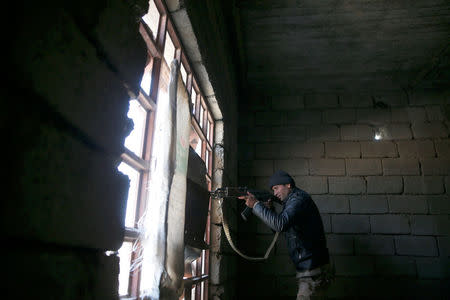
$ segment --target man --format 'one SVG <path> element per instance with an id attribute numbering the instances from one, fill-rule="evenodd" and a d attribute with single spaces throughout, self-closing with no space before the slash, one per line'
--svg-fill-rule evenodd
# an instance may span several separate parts
<path id="1" fill-rule="evenodd" d="M 246 196 L 239 197 L 245 201 L 247 206 L 253 209 L 253 213 L 272 229 L 278 232 L 284 232 L 290 257 L 296 267 L 299 284 L 297 299 L 309 299 L 319 291 L 319 287 L 325 283 L 327 275 L 327 269 L 329 262 L 329 256 L 321 217 L 315 204 L 312 200 L 309 194 L 295 186 L 295 182 L 289 174 L 283 171 L 278 171 L 271 176 L 269 183 L 269 187 L 274 193 L 283 203 L 283 208 L 280 214 L 278 214 L 259 201 L 250 193 Z"/>

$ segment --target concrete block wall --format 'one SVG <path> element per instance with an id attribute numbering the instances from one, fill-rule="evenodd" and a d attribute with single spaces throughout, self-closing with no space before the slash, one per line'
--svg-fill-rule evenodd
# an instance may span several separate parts
<path id="1" fill-rule="evenodd" d="M 137 93 L 147 57 L 146 47 L 138 31 L 138 20 L 148 8 L 145 1 L 125 2 L 117 0 L 94 2 L 86 1 L 71 3 L 25 1 L 9 7 L 12 15 L 21 16 L 8 25 L 9 54 L 6 58 L 8 74 L 0 123 L 6 135 L 6 173 L 8 177 L 3 189 L 8 195 L 2 203 L 1 230 L 7 246 L 2 251 L 8 275 L 2 284 L 4 295 L 22 299 L 117 299 L 119 266 L 118 257 L 105 252 L 117 250 L 123 242 L 124 217 L 128 187 L 128 178 L 117 171 L 124 140 L 131 129 L 127 115 L 129 97 Z"/>
<path id="2" fill-rule="evenodd" d="M 358 296 L 404 296 L 433 295 L 440 296 L 448 294 L 448 287 L 441 291 L 433 290 L 447 286 L 450 275 L 449 242 L 450 217 L 449 212 L 450 199 L 449 180 L 450 176 L 449 123 L 448 107 L 450 99 L 448 93 L 417 92 L 407 94 L 403 92 L 389 95 L 309 94 L 290 96 L 272 96 L 254 95 L 240 111 L 239 134 L 239 184 L 267 189 L 268 177 L 277 169 L 283 169 L 293 175 L 298 187 L 310 193 L 321 213 L 336 279 L 329 290 L 329 296 L 339 297 Z M 295 285 L 295 271 L 286 253 L 285 241 L 280 240 L 270 259 L 262 263 L 239 261 L 239 274 L 243 274 L 239 281 L 242 300 L 253 295 L 254 289 L 245 288 L 256 284 L 261 297 L 271 297 L 280 292 L 295 296 L 296 287 L 285 288 L 287 284 Z M 245 252 L 264 253 L 272 233 L 256 220 L 249 222 L 239 221 L 240 244 Z M 388 283 L 393 278 L 406 288 L 399 293 L 396 287 Z M 374 288 L 374 283 L 383 284 L 386 288 Z"/>

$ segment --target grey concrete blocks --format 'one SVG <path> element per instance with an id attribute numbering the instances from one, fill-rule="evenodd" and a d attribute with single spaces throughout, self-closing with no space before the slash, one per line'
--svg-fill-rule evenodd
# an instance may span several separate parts
<path id="1" fill-rule="evenodd" d="M 400 158 L 414 158 L 435 157 L 435 152 L 433 142 L 430 140 L 413 140 L 409 141 L 398 141 L 397 144 L 398 149 Z"/>
<path id="2" fill-rule="evenodd" d="M 392 234 L 407 234 L 411 232 L 408 217 L 401 215 L 370 215 L 371 233 Z"/>
<path id="3" fill-rule="evenodd" d="M 411 230 L 412 234 L 417 235 L 450 235 L 450 220 L 448 215 L 412 215 L 411 218 Z"/>
<path id="4" fill-rule="evenodd" d="M 355 122 L 356 118 L 356 113 L 354 109 L 330 109 L 332 110 L 327 110 L 323 112 L 323 122 L 329 124 L 350 124 Z"/>
<path id="5" fill-rule="evenodd" d="M 428 213 L 428 205 L 426 196 L 408 195 L 389 195 L 388 198 L 389 208 L 389 212 L 394 213 L 411 213 L 424 214 Z"/>
<path id="6" fill-rule="evenodd" d="M 426 111 L 426 114 L 429 121 L 444 121 L 445 118 L 443 112 L 442 106 L 438 105 L 434 105 L 432 106 L 427 106 L 425 107 Z"/>
<path id="7" fill-rule="evenodd" d="M 379 159 L 347 159 L 346 162 L 346 169 L 347 175 L 353 176 L 364 175 L 382 175 L 381 160 Z"/>
<path id="8" fill-rule="evenodd" d="M 325 142 L 325 153 L 326 157 L 331 158 L 359 158 L 361 154 L 360 144 L 357 142 Z"/>
<path id="9" fill-rule="evenodd" d="M 316 110 L 305 110 L 301 109 L 303 110 L 290 110 L 286 112 L 286 120 L 287 124 L 304 125 L 318 125 L 321 123 L 322 119 L 322 115 L 320 111 Z"/>
<path id="10" fill-rule="evenodd" d="M 346 215 L 332 215 L 331 219 L 332 221 L 332 229 L 334 233 L 366 233 L 370 232 L 369 216 L 365 215 L 350 215 L 344 214 Z"/>
<path id="11" fill-rule="evenodd" d="M 392 142 L 388 141 L 373 141 L 369 142 L 361 142 L 361 150 L 362 156 L 363 158 L 384 157 L 396 157 L 398 156 L 396 146 L 396 144 Z"/>
<path id="12" fill-rule="evenodd" d="M 380 275 L 385 276 L 409 276 L 411 277 L 416 276 L 417 272 L 416 271 L 416 266 L 414 258 L 405 256 L 392 256 L 377 256 L 375 259 L 375 272 Z"/>
<path id="13" fill-rule="evenodd" d="M 307 159 L 289 159 L 284 160 L 275 160 L 274 163 L 274 170 L 283 170 L 287 172 L 292 176 L 299 175 L 307 175 L 309 174 L 308 161 Z"/>
<path id="14" fill-rule="evenodd" d="M 304 190 L 309 193 L 312 194 L 324 194 L 328 193 L 328 191 L 327 178 L 323 176 L 294 176 L 294 179 L 296 183 L 297 187 Z"/>
<path id="15" fill-rule="evenodd" d="M 436 158 L 425 158 L 420 161 L 422 162 L 421 163 L 422 171 L 424 175 L 446 175 L 450 174 L 450 159 Z"/>
<path id="16" fill-rule="evenodd" d="M 263 111 L 261 112 L 255 112 L 255 114 L 254 121 L 256 126 L 262 125 L 266 126 L 271 125 L 280 125 L 284 124 L 285 115 L 283 112 L 271 111 Z"/>
<path id="17" fill-rule="evenodd" d="M 366 192 L 366 184 L 365 180 L 361 177 L 329 177 L 328 180 L 329 184 L 329 188 L 330 194 L 360 194 Z"/>
<path id="18" fill-rule="evenodd" d="M 367 125 L 342 125 L 341 128 L 341 139 L 344 141 L 369 141 L 374 139 L 374 130 L 371 126 Z"/>
<path id="19" fill-rule="evenodd" d="M 319 209 L 320 213 L 350 213 L 348 196 L 342 195 L 314 195 L 313 200 Z"/>
<path id="20" fill-rule="evenodd" d="M 364 108 L 360 108 L 362 109 L 357 109 L 356 113 L 357 119 L 357 123 L 361 124 L 378 125 L 382 125 L 387 124 L 391 122 L 391 114 L 390 110 L 374 109 Z"/>
<path id="21" fill-rule="evenodd" d="M 437 237 L 439 250 L 439 253 L 441 257 L 449 257 L 450 255 L 450 237 L 448 236 L 440 236 L 442 237 Z"/>
<path id="22" fill-rule="evenodd" d="M 420 123 L 415 123 L 412 125 L 412 129 L 413 133 L 415 139 L 428 138 L 444 138 L 448 137 L 448 130 L 442 122 L 436 121 L 431 121 L 433 122 L 424 123 L 426 122 Z"/>
<path id="23" fill-rule="evenodd" d="M 330 108 L 337 107 L 338 105 L 338 96 L 334 94 L 306 94 L 304 99 L 305 101 L 305 106 L 309 108 Z"/>
<path id="24" fill-rule="evenodd" d="M 345 163 L 343 159 L 312 159 L 309 161 L 310 173 L 312 175 L 345 175 Z"/>
<path id="25" fill-rule="evenodd" d="M 370 194 L 400 194 L 403 190 L 403 181 L 401 176 L 367 176 L 367 192 Z"/>
<path id="26" fill-rule="evenodd" d="M 347 276 L 366 276 L 374 274 L 374 258 L 369 256 L 336 256 L 334 258 L 336 271 L 336 275 Z"/>
<path id="27" fill-rule="evenodd" d="M 331 215 L 327 214 L 321 214 L 322 220 L 322 221 L 324 228 L 325 233 L 330 233 L 332 231 L 331 224 Z"/>
<path id="28" fill-rule="evenodd" d="M 431 215 L 432 214 L 450 214 L 450 197 L 447 193 L 443 195 L 435 196 L 429 196 L 428 199 L 429 207 Z"/>
<path id="29" fill-rule="evenodd" d="M 384 195 L 349 195 L 350 206 L 350 210 L 352 214 L 380 214 L 388 212 L 388 206 L 387 197 Z"/>
<path id="30" fill-rule="evenodd" d="M 291 143 L 285 147 L 292 158 L 304 158 L 323 157 L 324 153 L 324 147 L 323 143 L 317 142 L 297 143 L 293 142 L 295 143 Z"/>
<path id="31" fill-rule="evenodd" d="M 272 108 L 277 111 L 279 110 L 286 111 L 300 109 L 304 108 L 304 101 L 303 96 L 296 95 L 294 96 L 274 96 L 271 98 Z"/>
<path id="32" fill-rule="evenodd" d="M 435 142 L 436 152 L 438 157 L 441 158 L 450 158 L 450 140 L 448 139 L 444 139 L 446 140 L 436 140 Z"/>
<path id="33" fill-rule="evenodd" d="M 348 94 L 344 94 L 339 96 L 339 102 L 342 107 L 355 107 L 353 108 L 360 107 L 369 107 L 373 106 L 373 101 L 371 96 L 369 95 Z"/>
<path id="34" fill-rule="evenodd" d="M 273 160 L 251 160 L 253 161 L 241 162 L 240 161 L 239 168 L 239 172 L 240 176 L 271 176 L 274 172 L 274 164 Z"/>
<path id="35" fill-rule="evenodd" d="M 347 235 L 332 234 L 328 234 L 326 237 L 327 241 L 327 246 L 330 252 L 330 254 L 347 255 L 353 255 L 354 253 L 354 247 L 353 236 Z"/>
<path id="36" fill-rule="evenodd" d="M 381 129 L 383 133 L 383 138 L 387 140 L 409 140 L 412 138 L 412 134 L 411 129 L 409 124 L 389 124 L 391 125 L 383 126 Z"/>
<path id="37" fill-rule="evenodd" d="M 395 123 L 408 123 L 423 122 L 427 121 L 427 118 L 425 110 L 423 107 L 403 107 L 401 108 L 394 108 L 391 110 L 392 122 Z"/>
<path id="38" fill-rule="evenodd" d="M 312 126 L 308 127 L 307 132 L 307 139 L 310 141 L 338 141 L 340 138 L 339 128 L 337 126 L 333 125 L 319 125 L 317 126 Z"/>
<path id="39" fill-rule="evenodd" d="M 395 239 L 396 254 L 401 255 L 424 256 L 438 256 L 438 250 L 436 240 L 434 237 L 428 236 L 396 236 Z"/>
<path id="40" fill-rule="evenodd" d="M 355 236 L 355 249 L 356 255 L 366 254 L 369 255 L 394 255 L 395 251 L 393 238 L 392 236 L 374 235 L 367 235 L 363 236 Z"/>
<path id="41" fill-rule="evenodd" d="M 442 176 L 404 176 L 404 194 L 440 194 L 444 193 L 444 184 Z"/>
<path id="42" fill-rule="evenodd" d="M 442 279 L 450 277 L 450 259 L 441 257 L 440 258 L 420 257 L 421 258 L 416 258 L 417 270 L 419 278 L 432 279 Z"/>
<path id="43" fill-rule="evenodd" d="M 419 175 L 420 173 L 419 164 L 417 159 L 411 158 L 387 158 L 382 160 L 383 168 L 383 175 Z"/>
<path id="44" fill-rule="evenodd" d="M 272 142 L 294 142 L 305 141 L 307 136 L 307 128 L 303 126 L 297 125 L 299 126 L 277 126 L 271 127 L 270 132 L 270 137 L 269 141 Z"/>

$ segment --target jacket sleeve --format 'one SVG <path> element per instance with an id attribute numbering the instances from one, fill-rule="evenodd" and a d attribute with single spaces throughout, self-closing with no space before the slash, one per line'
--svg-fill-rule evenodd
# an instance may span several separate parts
<path id="1" fill-rule="evenodd" d="M 302 199 L 296 198 L 290 198 L 287 202 L 282 212 L 278 214 L 274 211 L 267 208 L 260 202 L 256 203 L 253 209 L 253 213 L 257 216 L 267 225 L 272 229 L 278 232 L 282 232 L 287 230 L 295 221 L 299 219 L 301 213 L 303 200 Z"/>

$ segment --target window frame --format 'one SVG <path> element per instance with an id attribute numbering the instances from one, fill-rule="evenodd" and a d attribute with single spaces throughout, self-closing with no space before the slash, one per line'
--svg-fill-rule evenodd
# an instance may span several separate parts
<path id="1" fill-rule="evenodd" d="M 202 145 L 200 155 L 207 167 L 206 178 L 209 191 L 212 187 L 213 146 L 214 132 L 214 119 L 209 105 L 198 83 L 189 59 L 184 50 L 165 4 L 162 0 L 150 0 L 150 5 L 155 5 L 159 12 L 159 22 L 156 36 L 153 35 L 148 25 L 141 19 L 139 26 L 139 31 L 147 47 L 148 58 L 146 68 L 151 68 L 149 94 L 141 87 L 137 99 L 147 112 L 142 157 L 138 156 L 126 148 L 121 156 L 123 162 L 140 172 L 139 184 L 136 207 L 134 228 L 125 227 L 124 242 L 132 242 L 139 250 L 139 231 L 135 223 L 143 216 L 146 206 L 146 192 L 150 174 L 150 164 L 154 125 L 162 64 L 166 63 L 170 69 L 170 62 L 165 62 L 164 49 L 167 36 L 171 39 L 175 48 L 174 56 L 183 66 L 186 71 L 184 86 L 190 99 L 192 91 L 196 91 L 196 101 L 191 109 L 191 120 L 192 128 L 197 134 Z M 191 299 L 191 294 L 195 295 L 194 299 L 208 299 L 209 267 L 209 250 L 203 250 L 201 256 L 196 262 L 197 267 L 193 276 L 183 279 L 185 286 L 184 299 Z M 123 299 L 140 299 L 140 282 L 141 276 L 140 267 L 129 273 L 128 295 L 119 297 Z M 209 201 L 209 208 L 205 233 L 205 243 L 210 244 L 210 217 L 211 201 Z M 133 251 L 131 257 L 131 266 L 139 255 L 139 251 Z M 200 107 L 203 107 L 203 124 L 200 124 Z M 208 157 L 208 161 L 204 160 Z"/>

